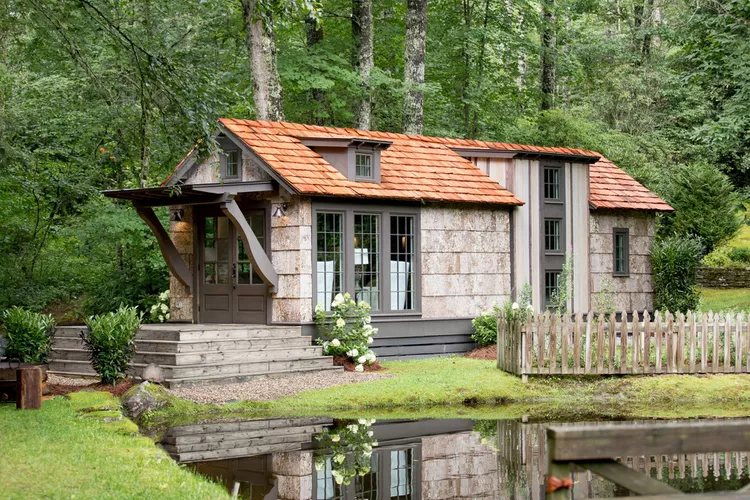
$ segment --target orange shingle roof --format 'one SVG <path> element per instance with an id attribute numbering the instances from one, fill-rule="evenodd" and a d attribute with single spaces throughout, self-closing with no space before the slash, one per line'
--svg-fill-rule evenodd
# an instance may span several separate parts
<path id="1" fill-rule="evenodd" d="M 522 201 L 478 169 L 468 160 L 457 154 L 444 144 L 417 136 L 350 129 L 302 125 L 283 122 L 272 122 L 226 119 L 220 119 L 220 123 L 240 139 L 301 194 L 369 198 L 522 205 Z M 350 181 L 317 153 L 303 144 L 300 139 L 305 137 L 324 138 L 349 138 L 353 137 L 393 141 L 392 145 L 381 153 L 381 183 Z"/>
<path id="2" fill-rule="evenodd" d="M 349 197 L 522 205 L 522 201 L 453 150 L 460 149 L 482 149 L 507 152 L 548 154 L 585 157 L 590 163 L 590 203 L 594 208 L 672 211 L 670 206 L 610 161 L 593 151 L 569 148 L 535 146 L 464 139 L 442 138 L 291 123 L 228 119 L 219 119 L 221 124 L 240 139 L 268 164 L 272 169 L 301 194 Z M 381 183 L 350 181 L 317 153 L 303 144 L 301 138 L 353 138 L 351 137 L 392 141 L 392 145 L 381 153 Z"/>

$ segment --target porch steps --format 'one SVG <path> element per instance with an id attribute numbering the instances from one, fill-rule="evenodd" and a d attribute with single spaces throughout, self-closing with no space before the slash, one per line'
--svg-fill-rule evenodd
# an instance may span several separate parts
<path id="1" fill-rule="evenodd" d="M 182 463 L 195 461 L 216 460 L 239 457 L 259 455 L 274 452 L 300 450 L 310 444 L 314 435 L 323 431 L 324 426 L 332 423 L 329 418 L 306 418 L 288 419 L 254 420 L 237 422 L 183 426 L 169 429 L 162 439 L 162 447 L 176 460 Z"/>
<path id="2" fill-rule="evenodd" d="M 301 336 L 301 327 L 288 326 L 216 325 L 144 325 L 136 336 L 136 354 L 131 364 L 130 373 L 137 377 L 148 363 L 158 364 L 165 372 L 168 387 L 242 381 L 255 377 L 280 375 L 318 371 L 341 371 L 340 367 L 333 367 L 331 357 L 322 355 L 322 348 L 311 344 L 310 337 Z M 54 348 L 51 358 L 50 371 L 57 374 L 73 376 L 95 376 L 80 336 L 84 327 L 59 327 L 56 332 Z"/>

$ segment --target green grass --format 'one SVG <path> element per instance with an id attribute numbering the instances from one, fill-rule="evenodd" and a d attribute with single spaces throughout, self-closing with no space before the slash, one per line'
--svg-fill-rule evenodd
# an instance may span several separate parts
<path id="1" fill-rule="evenodd" d="M 191 473 L 171 460 L 165 452 L 155 446 L 151 440 L 137 435 L 137 427 L 127 419 L 105 422 L 119 416 L 119 401 L 104 393 L 79 393 L 71 400 L 61 397 L 45 401 L 42 410 L 17 411 L 13 404 L 0 404 L 0 474 L 3 498 L 226 498 L 230 498 L 222 487 Z"/>
<path id="2" fill-rule="evenodd" d="M 720 311 L 737 310 L 750 311 L 750 289 L 746 288 L 734 289 L 703 288 L 701 291 L 701 310 L 706 311 Z"/>
<path id="3" fill-rule="evenodd" d="M 535 419 L 634 418 L 650 417 L 665 418 L 681 416 L 750 416 L 750 375 L 682 375 L 563 378 L 533 378 L 525 385 L 519 378 L 495 369 L 494 362 L 452 357 L 384 363 L 393 378 L 308 391 L 279 400 L 263 403 L 239 402 L 222 405 L 205 405 L 174 398 L 169 406 L 149 416 L 149 425 L 158 427 L 211 418 L 320 415 L 344 418 L 484 418 L 491 419 L 529 417 Z"/>
<path id="4" fill-rule="evenodd" d="M 743 224 L 738 234 L 733 237 L 733 239 L 728 242 L 729 247 L 742 248 L 750 248 L 750 225 Z"/>

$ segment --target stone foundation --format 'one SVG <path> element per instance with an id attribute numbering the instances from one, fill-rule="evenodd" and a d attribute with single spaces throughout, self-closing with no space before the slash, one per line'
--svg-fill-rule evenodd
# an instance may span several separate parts
<path id="1" fill-rule="evenodd" d="M 614 294 L 614 307 L 617 312 L 639 310 L 652 310 L 654 294 L 651 272 L 650 254 L 655 235 L 655 217 L 653 213 L 638 211 L 591 211 L 590 216 L 590 303 L 593 310 L 602 302 L 608 289 Z M 628 277 L 613 277 L 613 228 L 629 228 L 630 266 L 630 273 Z"/>

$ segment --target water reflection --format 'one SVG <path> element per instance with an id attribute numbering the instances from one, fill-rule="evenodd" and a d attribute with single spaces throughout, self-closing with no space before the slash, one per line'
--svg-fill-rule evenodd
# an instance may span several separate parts
<path id="1" fill-rule="evenodd" d="M 222 482 L 238 498 L 278 500 L 338 499 L 449 499 L 489 498 L 534 500 L 544 498 L 545 477 L 547 465 L 545 428 L 548 424 L 513 421 L 430 420 L 410 421 L 338 420 L 326 418 L 297 418 L 293 419 L 259 419 L 236 422 L 183 426 L 170 429 L 163 439 L 163 446 L 176 460 L 188 464 L 194 471 Z M 643 471 L 685 492 L 735 490 L 750 482 L 748 475 L 748 453 L 728 452 L 654 457 L 617 457 L 625 465 Z M 581 499 L 630 495 L 627 490 L 588 472 L 577 472 L 570 498 Z"/>

